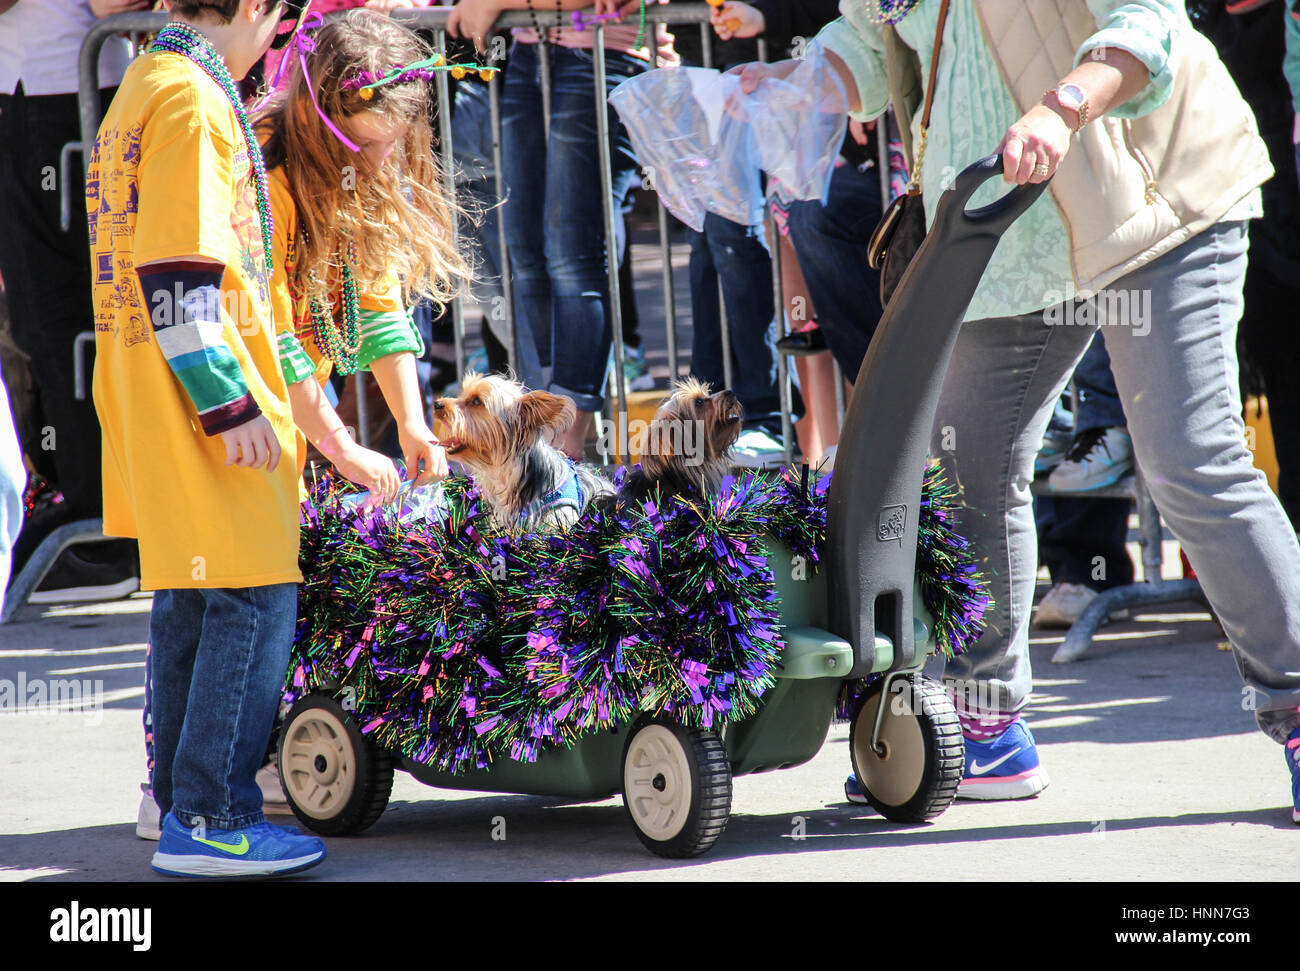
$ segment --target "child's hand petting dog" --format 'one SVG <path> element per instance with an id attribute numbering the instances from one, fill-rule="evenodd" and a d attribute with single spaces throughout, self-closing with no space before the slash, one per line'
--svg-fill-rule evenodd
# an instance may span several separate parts
<path id="1" fill-rule="evenodd" d="M 219 433 L 226 450 L 226 464 L 255 469 L 264 466 L 267 472 L 275 471 L 281 456 L 281 446 L 267 417 L 260 415 L 231 429 Z"/>
<path id="2" fill-rule="evenodd" d="M 400 446 L 406 465 L 408 476 L 415 478 L 414 486 L 419 487 L 444 478 L 449 474 L 449 467 L 444 449 L 428 426 L 422 423 L 407 427 L 400 427 L 398 433 Z M 423 465 L 423 471 L 419 471 L 421 461 Z"/>
<path id="3" fill-rule="evenodd" d="M 330 457 L 338 471 L 350 481 L 367 490 L 371 494 L 362 508 L 369 509 L 392 502 L 397 496 L 401 488 L 401 480 L 393 463 L 388 457 L 358 445 L 347 437 L 336 455 Z"/>

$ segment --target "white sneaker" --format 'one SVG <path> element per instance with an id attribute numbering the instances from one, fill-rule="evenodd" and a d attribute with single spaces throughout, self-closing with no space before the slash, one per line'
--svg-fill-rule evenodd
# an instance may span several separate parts
<path id="1" fill-rule="evenodd" d="M 159 840 L 161 836 L 161 818 L 159 809 L 154 799 L 153 792 L 148 783 L 141 783 L 142 796 L 137 816 L 136 833 L 138 838 L 155 841 Z"/>
<path id="2" fill-rule="evenodd" d="M 761 470 L 766 469 L 779 468 L 784 465 L 784 449 L 781 442 L 761 428 L 743 430 L 730 450 L 730 457 L 733 464 L 742 468 Z"/>
<path id="3" fill-rule="evenodd" d="M 1098 596 L 1097 592 L 1082 584 L 1060 583 L 1053 586 L 1039 604 L 1035 618 L 1035 625 L 1040 628 L 1068 628 L 1075 622 L 1090 603 Z"/>
<path id="4" fill-rule="evenodd" d="M 263 796 L 263 812 L 267 814 L 291 814 L 292 811 L 283 792 L 277 762 L 273 760 L 258 771 L 256 779 Z"/>
<path id="5" fill-rule="evenodd" d="M 1092 429 L 1077 435 L 1063 461 L 1052 470 L 1048 482 L 1051 491 L 1068 492 L 1088 491 L 1112 485 L 1133 472 L 1134 464 L 1131 437 L 1123 426 L 1103 429 Z"/>

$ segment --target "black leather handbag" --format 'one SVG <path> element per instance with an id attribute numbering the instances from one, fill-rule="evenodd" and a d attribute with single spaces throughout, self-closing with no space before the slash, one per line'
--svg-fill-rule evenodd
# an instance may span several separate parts
<path id="1" fill-rule="evenodd" d="M 943 0 L 939 13 L 928 82 L 926 86 L 919 141 L 910 166 L 910 178 L 906 192 L 892 201 L 870 238 L 868 253 L 869 266 L 880 273 L 881 304 L 886 305 L 927 234 L 921 184 L 921 174 L 930 121 L 941 41 L 950 0 Z M 903 117 L 907 105 L 895 104 L 895 111 L 899 118 L 901 128 L 910 132 L 910 111 Z M 891 75 L 891 100 L 902 101 L 895 94 L 901 87 Z M 893 68 L 895 59 L 889 58 L 886 62 Z"/>

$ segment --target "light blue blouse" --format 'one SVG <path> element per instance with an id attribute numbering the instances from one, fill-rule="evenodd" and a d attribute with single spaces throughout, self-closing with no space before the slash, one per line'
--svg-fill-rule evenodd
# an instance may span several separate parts
<path id="1" fill-rule="evenodd" d="M 1022 116 L 985 41 L 979 18 L 970 0 L 951 2 L 941 48 L 931 123 L 922 176 L 928 221 L 933 221 L 933 204 L 958 170 L 995 151 L 1007 129 Z M 1050 195 L 1045 194 L 1003 235 L 966 315 L 969 320 L 1026 314 L 1075 296 L 1068 235 Z M 1100 28 L 1075 52 L 1075 66 L 1095 50 L 1112 47 L 1132 52 L 1150 70 L 1150 82 L 1138 95 L 1109 114 L 1121 118 L 1137 118 L 1166 102 L 1173 83 L 1178 32 L 1193 29 L 1179 0 L 1087 0 Z M 862 107 L 859 119 L 876 118 L 890 103 L 881 29 L 867 15 L 869 0 L 840 0 L 841 18 L 825 27 L 816 41 L 842 58 L 855 76 Z M 924 78 L 928 78 L 940 0 L 922 0 L 897 26 L 900 38 L 919 53 Z M 976 193 L 971 205 L 984 205 L 1009 190 L 1000 180 L 992 180 Z"/>

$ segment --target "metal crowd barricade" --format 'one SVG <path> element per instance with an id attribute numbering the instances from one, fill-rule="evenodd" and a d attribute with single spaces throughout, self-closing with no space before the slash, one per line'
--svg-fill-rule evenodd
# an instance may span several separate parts
<path id="1" fill-rule="evenodd" d="M 1201 597 L 1196 581 L 1162 581 L 1160 519 L 1149 494 L 1137 477 L 1089 495 L 1133 499 L 1137 504 L 1147 582 L 1102 593 L 1074 626 L 1053 660 L 1075 660 L 1085 652 L 1092 635 L 1110 611 L 1126 606 Z M 593 25 L 594 80 L 604 225 L 609 278 L 614 373 L 612 410 L 624 429 L 629 415 L 625 397 L 622 319 L 611 185 L 612 179 L 608 137 L 610 121 L 605 91 L 604 25 Z M 60 164 L 66 171 L 71 153 L 80 151 L 85 170 L 101 117 L 97 64 L 100 51 L 107 38 L 124 32 L 135 37 L 159 30 L 170 20 L 167 13 L 125 13 L 100 20 L 89 30 L 81 50 L 79 67 L 81 140 L 64 146 Z M 681 375 L 672 266 L 671 222 L 661 200 L 656 199 L 665 307 L 665 332 L 670 380 Z M 706 66 L 712 66 L 712 32 L 709 25 L 709 6 L 703 3 L 675 3 L 646 9 L 646 24 L 653 33 L 657 24 L 698 27 Z M 505 341 L 511 367 L 518 369 L 518 333 L 515 325 L 512 279 L 503 221 L 498 221 Z M 437 79 L 439 143 L 449 194 L 456 195 L 449 84 L 444 72 Z M 449 8 L 398 10 L 392 15 L 408 26 L 432 32 L 435 50 L 446 56 Z M 504 200 L 502 144 L 501 76 L 496 73 L 488 83 L 496 200 Z M 506 12 L 494 26 L 494 36 L 515 27 L 539 26 L 543 31 L 569 25 L 572 12 Z M 778 355 L 781 410 L 787 462 L 791 459 L 794 435 L 791 413 L 791 384 L 786 355 Z M 786 317 L 782 289 L 780 239 L 772 247 L 773 288 L 779 335 L 786 335 Z M 464 314 L 463 297 L 451 305 L 457 374 L 465 371 Z M 889 203 L 888 126 L 883 124 L 878 133 L 882 210 Z M 550 82 L 547 44 L 540 47 L 544 120 L 549 128 Z M 357 373 L 358 436 L 364 444 L 368 437 L 364 378 Z M 75 181 L 61 178 L 63 223 L 68 227 L 72 205 L 66 189 Z M 730 327 L 723 298 L 719 295 L 723 347 L 731 348 Z M 843 418 L 844 394 L 842 375 L 835 366 L 837 415 Z M 727 383 L 731 384 L 733 360 L 725 353 L 724 366 Z M 78 359 L 86 338 L 94 339 L 91 331 L 75 342 Z M 650 39 L 652 66 L 658 66 L 658 48 Z M 79 359 L 76 363 L 84 396 L 84 370 Z M 626 460 L 621 444 L 627 436 L 620 436 L 619 457 Z M 766 60 L 766 46 L 760 43 L 760 57 Z"/>
<path id="2" fill-rule="evenodd" d="M 598 142 L 601 159 L 603 213 L 609 271 L 610 311 L 614 364 L 612 411 L 625 428 L 627 419 L 618 264 L 611 194 L 611 163 L 608 138 L 610 122 L 604 84 L 605 59 L 603 23 L 592 25 Z M 102 110 L 97 83 L 97 66 L 100 49 L 109 37 L 123 33 L 141 35 L 158 30 L 168 22 L 169 14 L 148 12 L 122 14 L 98 21 L 87 34 L 80 56 L 80 101 L 81 142 L 68 145 L 65 154 L 93 144 Z M 665 331 L 670 381 L 682 374 L 677 332 L 677 306 L 673 287 L 671 222 L 661 202 L 657 200 L 659 237 L 665 305 Z M 694 25 L 699 29 L 706 67 L 712 63 L 712 31 L 709 25 L 709 6 L 701 2 L 649 7 L 646 12 L 647 27 L 652 33 L 659 22 L 677 27 Z M 518 337 L 515 325 L 512 281 L 504 227 L 499 219 L 498 239 L 503 297 L 504 341 L 512 368 L 518 369 Z M 432 32 L 434 49 L 445 55 L 447 48 L 446 24 L 451 8 L 395 10 L 393 17 L 408 26 Z M 439 114 L 438 123 L 442 163 L 448 177 L 447 190 L 454 196 L 453 148 L 449 88 L 445 74 L 438 75 Z M 539 26 L 542 30 L 571 25 L 572 12 L 538 11 L 506 12 L 493 27 L 495 35 L 517 27 Z M 501 136 L 501 75 L 496 75 L 488 82 L 496 197 L 503 200 Z M 784 354 L 777 360 L 787 461 L 792 457 L 791 383 Z M 451 306 L 457 373 L 465 370 L 464 313 L 463 298 L 455 300 Z M 779 247 L 773 247 L 773 285 L 780 337 L 786 333 L 781 290 Z M 543 103 L 549 125 L 550 81 L 547 57 L 542 58 Z M 731 348 L 730 327 L 724 304 L 720 299 L 723 346 Z M 723 355 L 727 384 L 733 383 L 731 353 Z M 357 393 L 360 411 L 364 411 L 364 388 L 359 374 Z M 651 39 L 652 67 L 658 64 L 658 49 Z M 366 422 L 359 417 L 359 437 L 365 442 Z M 71 213 L 70 199 L 64 196 L 64 211 Z M 627 436 L 620 436 L 619 457 L 626 460 L 621 443 Z M 83 171 L 88 163 L 88 151 L 82 151 Z"/>
<path id="3" fill-rule="evenodd" d="M 132 12 L 99 19 L 86 34 L 79 56 L 79 99 L 80 139 L 64 145 L 60 157 L 61 222 L 66 232 L 71 227 L 73 200 L 69 190 L 81 185 L 69 176 L 72 154 L 80 153 L 84 177 L 102 116 L 101 96 L 98 86 L 98 61 L 103 45 L 113 36 L 127 34 L 135 51 L 142 37 L 160 30 L 171 18 L 166 12 Z M 610 409 L 624 431 L 628 421 L 617 254 L 611 193 L 612 175 L 609 148 L 609 109 L 605 94 L 604 24 L 596 23 L 592 29 L 597 132 L 602 175 L 601 188 L 609 279 L 614 378 Z M 14 583 L 3 620 L 11 619 L 66 545 L 103 538 L 97 521 L 70 524 L 40 548 Z M 664 321 L 670 381 L 682 374 L 677 334 L 677 307 L 673 284 L 671 222 L 661 200 L 656 199 L 665 311 Z M 658 23 L 681 27 L 695 25 L 699 31 L 705 66 L 712 66 L 713 35 L 709 23 L 710 7 L 703 3 L 677 3 L 647 8 L 645 19 L 651 33 L 651 67 L 658 66 L 658 49 L 652 37 Z M 518 334 L 514 318 L 512 278 L 503 222 L 499 220 L 498 233 L 505 340 L 510 365 L 518 371 Z M 444 73 L 438 76 L 440 155 L 453 201 L 456 194 L 449 85 Z M 436 50 L 446 56 L 448 7 L 397 11 L 392 16 L 411 27 L 432 32 Z M 495 74 L 488 83 L 496 200 L 503 200 L 501 77 Z M 494 37 L 512 28 L 537 26 L 544 31 L 571 24 L 572 11 L 509 12 L 494 24 Z M 794 438 L 790 373 L 785 355 L 777 356 L 785 461 L 791 461 Z M 786 333 L 779 238 L 772 247 L 773 289 L 779 337 Z M 457 298 L 451 306 L 457 374 L 465 371 L 464 314 L 463 298 Z M 86 330 L 74 342 L 74 365 L 79 400 L 88 395 L 84 361 L 85 346 L 94 341 L 94 330 Z M 367 399 L 364 374 L 355 374 L 359 441 L 368 445 Z M 719 294 L 725 380 L 732 385 L 731 337 L 725 302 Z M 544 120 L 548 127 L 551 95 L 547 44 L 540 49 Z M 843 418 L 843 389 L 838 365 L 835 369 L 837 412 Z M 626 462 L 626 434 L 618 436 L 618 458 Z M 883 191 L 887 193 L 887 167 L 882 166 Z M 765 45 L 760 42 L 760 57 L 766 59 Z"/>

